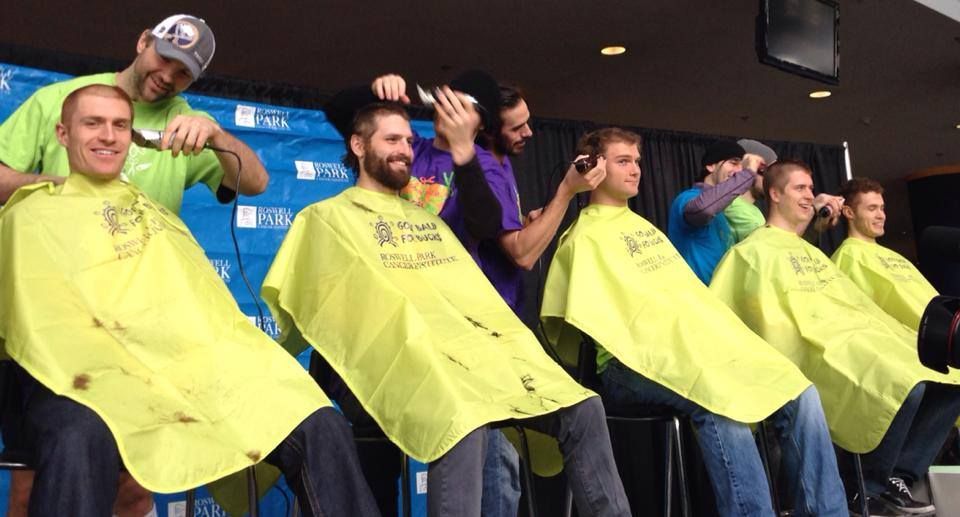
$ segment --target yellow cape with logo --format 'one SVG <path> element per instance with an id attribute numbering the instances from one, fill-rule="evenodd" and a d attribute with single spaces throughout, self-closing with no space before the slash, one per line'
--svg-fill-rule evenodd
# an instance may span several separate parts
<path id="1" fill-rule="evenodd" d="M 184 224 L 176 216 L 151 201 L 135 187 L 116 181 L 104 184 L 73 173 L 60 188 L 48 183 L 21 188 L 0 212 L 0 336 L 10 357 L 49 389 L 93 409 L 111 430 L 126 468 L 141 485 L 156 492 L 175 492 L 205 484 L 255 464 L 273 450 L 301 421 L 329 401 L 299 364 L 244 316 Z"/>
<path id="2" fill-rule="evenodd" d="M 627 208 L 591 205 L 581 212 L 575 224 L 562 236 L 548 274 L 541 313 L 548 339 L 556 345 L 562 357 L 576 359 L 580 336 L 566 332 L 566 322 L 591 336 L 598 344 L 629 368 L 713 412 L 744 423 L 761 421 L 811 385 L 796 367 L 746 327 L 693 273 L 665 235 L 650 223 Z"/>
<path id="3" fill-rule="evenodd" d="M 577 384 L 547 356 L 533 334 L 511 311 L 448 227 L 437 217 L 396 196 L 353 187 L 333 198 L 307 207 L 296 217 L 263 284 L 263 295 L 283 332 L 281 340 L 293 353 L 309 344 L 315 347 L 341 376 L 362 405 L 391 440 L 412 457 L 425 463 L 438 459 L 470 432 L 488 423 L 544 415 L 596 395 Z"/>
<path id="4" fill-rule="evenodd" d="M 889 314 L 912 329 L 917 330 L 924 310 L 931 299 L 939 294 L 910 261 L 894 251 L 879 245 L 854 238 L 847 238 L 831 257 L 841 271 L 845 274 L 878 305 Z"/>
<path id="5" fill-rule="evenodd" d="M 747 325 L 796 364 L 818 389 L 833 440 L 847 451 L 862 453 L 873 450 L 884 436 L 890 423 L 909 392 L 920 381 L 960 384 L 960 374 L 943 375 L 921 366 L 916 347 L 916 333 L 890 316 L 874 303 L 819 250 L 795 234 L 775 227 L 768 226 L 758 229 L 728 252 L 716 269 L 710 287 Z"/>

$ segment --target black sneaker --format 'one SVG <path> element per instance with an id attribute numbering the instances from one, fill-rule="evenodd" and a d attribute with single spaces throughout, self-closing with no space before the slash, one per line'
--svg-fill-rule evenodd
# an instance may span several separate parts
<path id="1" fill-rule="evenodd" d="M 918 501 L 913 498 L 911 493 L 905 482 L 901 478 L 893 477 L 888 480 L 886 491 L 878 497 L 879 499 L 892 508 L 906 515 L 914 516 L 929 515 L 935 513 L 935 505 Z"/>
<path id="2" fill-rule="evenodd" d="M 861 511 L 860 495 L 856 494 L 848 503 L 848 509 L 852 517 L 899 517 L 903 514 L 892 510 L 880 500 L 870 497 L 867 498 L 868 515 L 864 516 Z"/>

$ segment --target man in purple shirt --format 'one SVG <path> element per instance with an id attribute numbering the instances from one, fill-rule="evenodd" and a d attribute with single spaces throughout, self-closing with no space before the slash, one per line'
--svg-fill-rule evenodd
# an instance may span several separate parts
<path id="1" fill-rule="evenodd" d="M 522 272 L 531 269 L 553 239 L 571 201 L 577 193 L 592 190 L 603 181 L 605 170 L 597 167 L 581 175 L 570 165 L 554 197 L 546 207 L 532 211 L 523 221 L 516 182 L 508 155 L 518 155 L 532 135 L 528 122 L 531 114 L 517 90 L 498 87 L 490 76 L 481 72 L 471 71 L 463 74 L 450 83 L 454 90 L 471 95 L 478 101 L 479 122 L 473 129 L 469 142 L 474 154 L 465 153 L 459 161 L 453 147 L 460 144 L 466 150 L 466 142 L 458 139 L 466 136 L 466 126 L 459 132 L 453 131 L 444 120 L 459 121 L 466 117 L 443 109 L 437 109 L 436 139 L 415 140 L 411 183 L 401 192 L 402 196 L 440 215 L 456 233 L 491 282 L 515 313 L 522 315 Z M 386 75 L 375 80 L 372 87 L 375 96 L 382 100 L 409 102 L 405 81 L 398 75 Z M 475 157 L 481 176 L 471 173 L 467 178 L 463 170 L 450 175 L 450 157 L 454 165 L 469 171 L 468 156 Z M 482 147 L 472 144 L 477 136 L 489 144 Z M 472 181 L 482 176 L 486 187 Z"/>

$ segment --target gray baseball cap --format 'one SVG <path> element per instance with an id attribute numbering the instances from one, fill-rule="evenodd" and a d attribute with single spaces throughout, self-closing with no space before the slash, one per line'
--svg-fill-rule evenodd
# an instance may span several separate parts
<path id="1" fill-rule="evenodd" d="M 184 64 L 189 70 L 194 80 L 198 79 L 204 72 L 214 56 L 216 44 L 213 32 L 202 19 L 190 15 L 181 14 L 168 17 L 157 25 L 151 32 L 155 39 L 155 49 L 158 54 L 169 59 L 174 59 Z"/>
<path id="2" fill-rule="evenodd" d="M 736 142 L 744 149 L 745 153 L 754 154 L 758 155 L 763 158 L 767 166 L 772 165 L 778 158 L 776 152 L 769 147 L 759 141 L 748 139 L 741 139 Z"/>

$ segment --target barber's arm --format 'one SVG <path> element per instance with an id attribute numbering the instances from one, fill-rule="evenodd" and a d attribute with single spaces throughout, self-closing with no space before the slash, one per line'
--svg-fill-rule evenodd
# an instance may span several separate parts
<path id="1" fill-rule="evenodd" d="M 726 209 L 734 199 L 750 189 L 756 176 L 756 171 L 762 158 L 752 154 L 746 154 L 743 160 L 743 169 L 712 186 L 705 186 L 700 193 L 686 204 L 683 211 L 684 219 L 687 223 L 693 226 L 706 226 L 719 213 Z"/>
<path id="2" fill-rule="evenodd" d="M 824 232 L 836 226 L 839 222 L 844 201 L 843 197 L 821 193 L 815 197 L 813 203 L 814 217 L 812 223 L 808 226 L 803 235 L 803 238 L 814 245 L 818 245 L 820 237 Z M 829 215 L 822 217 L 819 212 L 826 206 L 829 210 Z"/>
<path id="3" fill-rule="evenodd" d="M 482 240 L 497 237 L 501 230 L 501 206 L 487 181 L 475 151 L 474 136 L 480 123 L 480 116 L 472 104 L 463 100 L 447 87 L 443 87 L 437 93 L 437 117 L 435 126 L 437 133 L 447 141 L 454 164 L 454 181 L 463 213 L 466 229 L 475 240 Z"/>
<path id="4" fill-rule="evenodd" d="M 63 177 L 40 174 L 24 173 L 11 168 L 3 164 L 0 164 L 0 204 L 6 203 L 10 196 L 19 188 L 26 185 L 48 181 L 56 184 L 60 184 L 66 179 Z"/>
<path id="5" fill-rule="evenodd" d="M 206 144 L 229 152 L 214 151 L 224 172 L 221 185 L 231 190 L 236 189 L 238 176 L 240 176 L 239 193 L 248 196 L 258 195 L 266 189 L 269 179 L 269 175 L 257 156 L 247 145 L 223 129 L 214 121 L 204 116 L 190 115 L 177 115 L 167 126 L 164 131 L 164 140 L 160 149 L 169 149 L 175 157 L 181 154 L 197 154 L 204 150 Z M 231 152 L 236 154 L 242 163 L 238 163 L 237 158 Z"/>
<path id="6" fill-rule="evenodd" d="M 522 229 L 502 234 L 499 240 L 501 247 L 517 266 L 527 270 L 532 269 L 555 235 L 568 208 L 570 202 L 577 193 L 593 190 L 602 182 L 606 175 L 605 160 L 602 156 L 598 158 L 596 167 L 583 174 L 578 173 L 573 165 L 569 167 L 555 195 L 541 211 L 531 212 L 527 225 Z M 578 156 L 579 159 L 587 156 Z"/>

